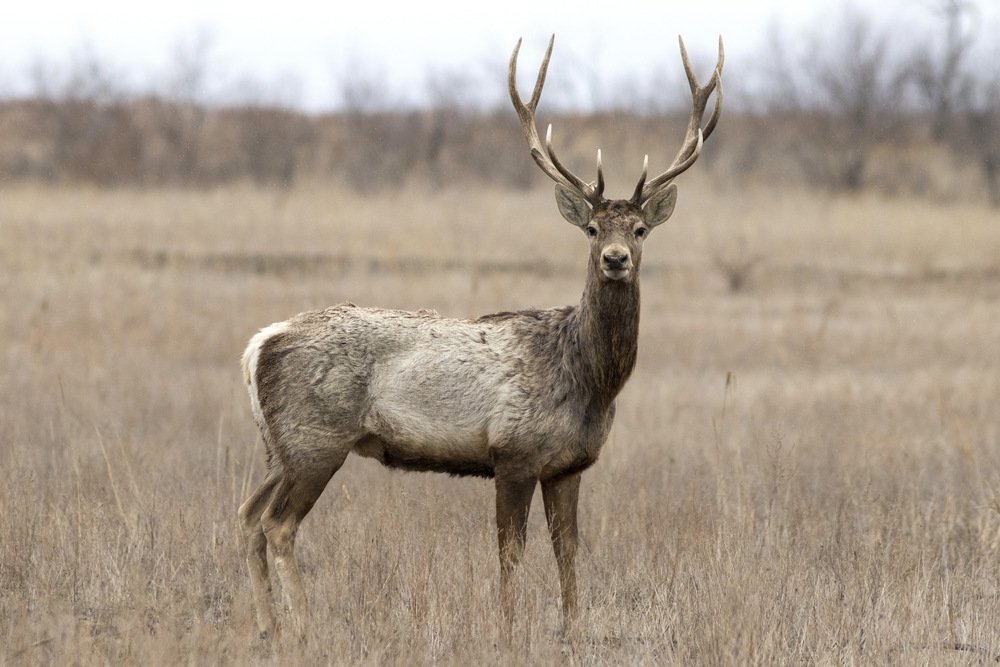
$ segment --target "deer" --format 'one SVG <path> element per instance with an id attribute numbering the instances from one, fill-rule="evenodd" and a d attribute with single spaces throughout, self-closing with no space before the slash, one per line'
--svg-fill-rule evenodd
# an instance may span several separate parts
<path id="1" fill-rule="evenodd" d="M 563 633 L 571 629 L 578 614 L 575 561 L 578 544 L 578 503 L 582 473 L 596 462 L 613 424 L 616 399 L 636 365 L 640 308 L 639 275 L 644 239 L 673 214 L 677 196 L 676 178 L 694 164 L 721 116 L 724 49 L 719 37 L 717 65 L 705 86 L 698 82 L 680 37 L 681 59 L 693 97 L 684 142 L 669 168 L 648 180 L 649 155 L 630 199 L 605 199 L 601 151 L 597 151 L 597 181 L 586 182 L 562 165 L 553 147 L 551 123 L 542 144 L 534 119 L 555 41 L 551 36 L 529 101 L 524 103 L 516 87 L 519 39 L 507 67 L 509 95 L 534 162 L 555 182 L 556 205 L 563 218 L 583 232 L 589 245 L 585 286 L 578 305 L 493 313 L 473 319 L 448 319 L 426 310 L 414 312 L 361 307 L 348 303 L 303 313 L 266 327 L 252 337 L 242 357 L 242 371 L 266 455 L 266 477 L 238 508 L 260 637 L 271 638 L 276 630 L 268 556 L 270 551 L 295 633 L 304 641 L 307 622 L 307 597 L 294 552 L 298 527 L 350 453 L 372 458 L 389 468 L 491 478 L 495 483 L 500 612 L 509 629 L 514 613 L 513 574 L 524 552 L 529 507 L 539 484 L 559 577 Z M 712 92 L 716 103 L 706 125 L 701 126 Z"/>

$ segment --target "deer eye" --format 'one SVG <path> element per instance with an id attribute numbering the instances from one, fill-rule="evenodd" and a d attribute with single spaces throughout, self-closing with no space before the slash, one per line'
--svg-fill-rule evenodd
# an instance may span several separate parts
<path id="1" fill-rule="evenodd" d="M 598 234 L 598 229 L 594 225 L 590 225 L 585 228 L 585 230 L 589 238 L 595 238 Z"/>
<path id="2" fill-rule="evenodd" d="M 635 237 L 642 239 L 647 235 L 648 231 L 647 227 L 639 227 L 634 231 Z"/>

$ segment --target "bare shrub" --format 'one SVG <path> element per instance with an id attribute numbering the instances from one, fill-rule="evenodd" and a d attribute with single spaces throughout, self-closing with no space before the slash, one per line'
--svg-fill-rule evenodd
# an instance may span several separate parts
<path id="1" fill-rule="evenodd" d="M 358 191 L 371 192 L 402 183 L 422 158 L 425 128 L 419 113 L 407 109 L 403 102 L 391 93 L 385 82 L 387 77 L 384 71 L 375 64 L 352 61 L 337 74 L 337 84 L 342 111 L 337 116 L 342 129 L 337 140 L 329 149 L 332 153 L 331 165 L 338 176 Z"/>
<path id="2" fill-rule="evenodd" d="M 222 175 L 225 181 L 238 175 L 248 177 L 259 184 L 272 183 L 286 186 L 293 182 L 300 164 L 308 162 L 306 157 L 313 134 L 311 126 L 302 115 L 286 109 L 262 106 L 249 106 L 229 111 L 228 118 L 235 136 L 234 160 L 229 166 L 232 172 Z"/>
<path id="3" fill-rule="evenodd" d="M 903 79 L 899 66 L 889 48 L 888 34 L 873 23 L 870 17 L 846 6 L 835 23 L 814 28 L 803 42 L 789 46 L 782 32 L 775 27 L 764 50 L 757 93 L 762 97 L 760 121 L 769 131 L 759 138 L 759 150 L 777 149 L 790 157 L 810 184 L 834 191 L 858 191 L 864 188 L 872 147 L 895 138 L 900 123 L 899 102 Z"/>
<path id="4" fill-rule="evenodd" d="M 994 207 L 1000 207 L 1000 67 L 997 60 L 993 59 L 992 71 L 987 71 L 974 85 L 962 105 L 962 114 L 964 122 L 965 135 L 954 144 L 959 153 L 975 155 L 983 178 L 989 200 Z"/>
<path id="5" fill-rule="evenodd" d="M 424 134 L 426 145 L 418 168 L 436 188 L 448 183 L 488 182 L 500 186 L 524 188 L 535 182 L 530 172 L 526 172 L 521 156 L 508 148 L 518 142 L 518 134 L 506 106 L 494 110 L 484 105 L 478 93 L 483 83 L 473 73 L 453 70 L 435 70 L 428 73 L 425 82 L 425 96 L 429 105 L 424 120 Z"/>
<path id="6" fill-rule="evenodd" d="M 931 8 L 937 20 L 937 27 L 921 41 L 921 46 L 911 57 L 909 73 L 910 81 L 931 117 L 934 139 L 948 146 L 958 160 L 966 161 L 972 156 L 982 177 L 988 200 L 995 206 L 1000 206 L 1000 114 L 1000 67 L 997 50 L 976 54 L 979 11 L 976 3 L 969 0 L 938 0 Z"/>
<path id="7" fill-rule="evenodd" d="M 342 127 L 339 141 L 329 148 L 333 154 L 332 163 L 338 176 L 356 190 L 364 192 L 373 192 L 388 187 L 394 187 L 405 181 L 421 159 L 425 127 L 419 112 L 399 110 L 368 113 L 348 112 L 338 118 Z"/>
<path id="8" fill-rule="evenodd" d="M 127 95 L 122 74 L 88 46 L 75 53 L 66 69 L 45 61 L 37 61 L 31 69 L 33 92 L 42 133 L 49 138 L 49 152 L 43 172 L 53 179 L 67 178 L 111 185 L 139 181 L 141 173 L 143 143 L 134 120 L 127 107 Z"/>
<path id="9" fill-rule="evenodd" d="M 203 181 L 205 175 L 201 163 L 205 127 L 209 113 L 208 89 L 215 74 L 212 64 L 213 36 L 206 28 L 189 37 L 178 40 L 173 47 L 168 68 L 163 77 L 163 87 L 158 91 L 150 110 L 156 137 L 163 148 L 149 157 L 149 178 L 158 183 L 175 182 L 193 184 Z"/>
<path id="10" fill-rule="evenodd" d="M 937 0 L 929 7 L 939 21 L 938 28 L 926 39 L 922 39 L 912 55 L 908 73 L 923 103 L 931 114 L 933 135 L 936 140 L 947 140 L 953 129 L 953 125 L 963 100 L 967 98 L 973 83 L 967 68 L 968 58 L 974 43 L 974 32 L 975 4 L 969 0 Z"/>
<path id="11" fill-rule="evenodd" d="M 712 255 L 712 261 L 714 266 L 723 277 L 729 291 L 734 293 L 742 291 L 748 286 L 754 271 L 764 258 L 762 254 L 751 252 L 747 243 L 746 236 L 741 234 L 733 240 L 718 245 Z"/>

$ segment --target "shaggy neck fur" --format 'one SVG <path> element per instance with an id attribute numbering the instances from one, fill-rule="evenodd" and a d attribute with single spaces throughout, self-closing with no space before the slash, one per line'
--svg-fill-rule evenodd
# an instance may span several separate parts
<path id="1" fill-rule="evenodd" d="M 576 342 L 580 355 L 579 375 L 592 392 L 592 401 L 601 407 L 608 407 L 615 398 L 632 372 L 636 362 L 640 305 L 638 276 L 628 281 L 614 281 L 602 279 L 597 268 L 592 264 L 589 268 L 586 287 L 577 313 L 578 319 Z"/>

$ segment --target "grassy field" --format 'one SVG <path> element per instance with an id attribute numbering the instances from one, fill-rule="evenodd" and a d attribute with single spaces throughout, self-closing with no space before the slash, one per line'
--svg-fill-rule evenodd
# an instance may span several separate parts
<path id="1" fill-rule="evenodd" d="M 237 362 L 256 329 L 302 310 L 347 300 L 366 305 L 435 309 L 448 317 L 575 302 L 583 289 L 585 241 L 558 216 L 549 186 L 529 193 L 409 189 L 378 198 L 315 185 L 283 192 L 237 187 L 206 191 L 123 191 L 5 185 L 0 192 L 0 420 L 0 664 L 416 664 L 908 664 L 977 663 L 1000 650 L 1000 215 L 981 207 L 720 186 L 686 175 L 676 214 L 645 246 L 639 367 L 620 398 L 617 422 L 599 463 L 585 474 L 581 496 L 581 633 L 572 643 L 559 640 L 558 581 L 539 501 L 533 506 L 513 643 L 499 642 L 492 484 L 484 481 L 388 471 L 355 457 L 337 474 L 300 531 L 299 550 L 314 612 L 308 643 L 265 651 L 256 643 L 249 584 L 240 549 L 235 508 L 262 473 L 263 461 Z"/>

